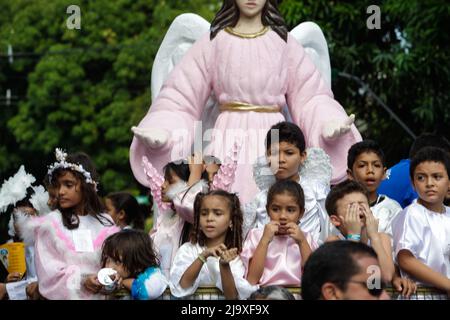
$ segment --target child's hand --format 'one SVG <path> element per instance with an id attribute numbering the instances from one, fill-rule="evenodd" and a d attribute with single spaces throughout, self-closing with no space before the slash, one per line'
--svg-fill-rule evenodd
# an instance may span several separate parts
<path id="1" fill-rule="evenodd" d="M 199 171 L 200 175 L 204 170 L 205 168 L 204 166 L 202 154 L 198 152 L 195 153 L 187 158 L 189 167 L 190 173 L 196 172 L 197 174 Z"/>
<path id="2" fill-rule="evenodd" d="M 98 276 L 94 274 L 87 276 L 87 277 L 83 284 L 86 289 L 90 292 L 94 293 L 95 294 L 99 292 L 103 287 L 103 285 L 98 281 L 97 277 Z"/>
<path id="3" fill-rule="evenodd" d="M 223 252 L 227 250 L 227 247 L 222 243 L 214 247 L 205 249 L 201 254 L 201 255 L 206 259 L 211 256 L 217 257 L 219 258 Z"/>
<path id="4" fill-rule="evenodd" d="M 14 273 L 9 273 L 6 279 L 6 283 L 15 282 L 20 281 L 21 280 L 23 275 L 22 274 L 17 272 L 12 272 Z"/>
<path id="5" fill-rule="evenodd" d="M 346 230 L 348 234 L 361 234 L 361 222 L 359 205 L 357 203 L 353 203 L 348 206 L 346 216 L 344 217 L 341 216 L 341 220 L 343 221 L 343 226 Z"/>
<path id="6" fill-rule="evenodd" d="M 231 248 L 231 249 L 223 251 L 222 252 L 222 253 L 219 260 L 220 264 L 225 265 L 227 265 L 238 256 L 237 252 L 237 248 Z"/>
<path id="7" fill-rule="evenodd" d="M 39 291 L 38 282 L 32 282 L 26 286 L 26 294 L 28 298 L 28 300 L 38 300 L 40 299 L 40 295 Z"/>
<path id="8" fill-rule="evenodd" d="M 287 234 L 296 241 L 299 246 L 303 241 L 307 240 L 306 239 L 303 232 L 302 232 L 300 228 L 296 223 L 292 222 L 291 222 L 286 225 L 286 234 Z"/>
<path id="9" fill-rule="evenodd" d="M 269 242 L 270 242 L 274 239 L 273 238 L 275 235 L 279 230 L 280 223 L 276 221 L 270 221 L 270 222 L 266 224 L 264 228 L 263 236 L 262 238 Z"/>
<path id="10" fill-rule="evenodd" d="M 413 294 L 416 292 L 417 286 L 415 282 L 409 279 L 396 276 L 392 281 L 392 284 L 395 290 L 401 293 L 401 295 L 406 296 L 404 297 L 409 298 L 411 294 Z"/>
<path id="11" fill-rule="evenodd" d="M 378 219 L 375 218 L 369 207 L 363 205 L 362 207 L 361 205 L 361 210 L 365 216 L 365 224 L 367 232 L 369 239 L 372 239 L 378 235 Z"/>

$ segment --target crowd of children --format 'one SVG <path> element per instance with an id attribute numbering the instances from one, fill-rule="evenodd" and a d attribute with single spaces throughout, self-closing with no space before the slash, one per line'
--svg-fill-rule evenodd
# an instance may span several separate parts
<path id="1" fill-rule="evenodd" d="M 43 186 L 34 186 L 36 179 L 21 167 L 16 175 L 5 181 L 0 190 L 0 214 L 10 219 L 8 231 L 9 243 L 23 243 L 27 272 L 10 271 L 7 247 L 0 247 L 2 255 L 0 286 L 0 299 L 190 299 L 202 288 L 216 288 L 220 294 L 218 298 L 235 299 L 302 299 L 301 291 L 291 290 L 302 288 L 304 299 L 387 298 L 384 283 L 391 287 L 393 299 L 447 299 L 450 294 L 450 208 L 446 206 L 450 195 L 450 144 L 443 138 L 427 134 L 419 137 L 415 143 L 413 156 L 407 162 L 409 176 L 387 173 L 384 153 L 375 141 L 367 140 L 354 144 L 347 153 L 348 179 L 331 187 L 331 168 L 328 157 L 321 149 L 306 149 L 303 133 L 294 123 L 280 122 L 270 129 L 277 130 L 279 139 L 272 142 L 270 130 L 265 141 L 266 157 L 255 164 L 254 179 L 260 191 L 250 203 L 242 205 L 238 195 L 231 191 L 239 148 L 236 144 L 227 160 L 196 154 L 188 159 L 168 163 L 164 168 L 164 175 L 160 176 L 147 158 L 143 158 L 143 169 L 148 178 L 154 202 L 154 225 L 150 233 L 144 232 L 144 214 L 134 196 L 125 192 L 110 193 L 102 200 L 97 193 L 99 177 L 89 156 L 83 153 L 67 154 L 60 149 L 56 149 L 56 162 L 50 165 Z M 406 184 L 407 179 L 418 198 L 405 205 L 380 192 L 380 186 L 386 179 L 392 186 Z M 260 175 L 264 168 L 270 170 L 270 174 Z"/>

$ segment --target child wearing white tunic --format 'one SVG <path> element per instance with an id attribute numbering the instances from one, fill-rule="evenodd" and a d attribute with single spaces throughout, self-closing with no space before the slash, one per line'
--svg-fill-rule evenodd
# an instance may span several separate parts
<path id="1" fill-rule="evenodd" d="M 392 221 L 396 215 L 400 213 L 402 209 L 399 203 L 386 196 L 378 193 L 378 188 L 381 184 L 382 180 L 386 178 L 386 168 L 384 152 L 378 144 L 372 140 L 365 140 L 355 144 L 349 149 L 347 159 L 347 175 L 350 180 L 354 180 L 365 186 L 368 192 L 370 208 L 373 214 L 378 220 L 378 232 L 385 233 L 392 237 Z"/>
<path id="2" fill-rule="evenodd" d="M 395 252 L 397 260 L 403 274 L 407 275 L 426 287 L 421 297 L 415 295 L 415 299 L 446 299 L 450 292 L 450 208 L 442 205 L 449 187 L 450 157 L 442 149 L 427 147 L 420 151 L 411 161 L 410 174 L 413 185 L 419 196 L 416 202 L 404 209 L 393 221 L 393 229 Z"/>
<path id="3" fill-rule="evenodd" d="M 201 193 L 196 197 L 194 205 L 194 226 L 191 235 L 191 241 L 182 245 L 176 255 L 170 273 L 170 285 L 171 293 L 176 297 L 187 297 L 193 295 L 198 287 L 215 287 L 222 291 L 226 299 L 246 299 L 253 291 L 257 290 L 259 286 L 252 286 L 244 278 L 245 268 L 239 256 L 242 249 L 242 214 L 238 197 L 223 190 L 216 190 L 205 194 Z"/>
<path id="4" fill-rule="evenodd" d="M 287 122 L 281 122 L 271 127 L 266 136 L 266 158 L 260 158 L 254 166 L 254 174 L 255 181 L 261 191 L 257 195 L 254 200 L 246 205 L 244 209 L 244 236 L 252 228 L 262 228 L 271 221 L 266 209 L 268 190 L 276 181 L 285 180 L 291 180 L 297 182 L 303 188 L 305 199 L 305 212 L 300 221 L 299 225 L 303 231 L 308 232 L 316 243 L 320 244 L 324 242 L 329 235 L 331 227 L 325 208 L 325 199 L 330 189 L 331 171 L 331 166 L 329 158 L 323 150 L 318 148 L 310 148 L 305 151 L 305 141 L 303 133 L 297 125 Z M 273 133 L 278 133 L 278 139 L 272 139 Z"/>

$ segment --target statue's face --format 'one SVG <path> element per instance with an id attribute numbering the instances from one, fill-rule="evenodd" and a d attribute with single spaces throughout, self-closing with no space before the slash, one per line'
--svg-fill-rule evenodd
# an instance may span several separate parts
<path id="1" fill-rule="evenodd" d="M 267 1 L 268 0 L 235 0 L 240 12 L 241 16 L 247 17 L 248 18 L 252 18 L 262 14 L 261 13 Z"/>

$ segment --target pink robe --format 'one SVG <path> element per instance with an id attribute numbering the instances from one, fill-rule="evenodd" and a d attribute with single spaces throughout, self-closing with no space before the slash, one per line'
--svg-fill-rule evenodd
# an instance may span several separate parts
<path id="1" fill-rule="evenodd" d="M 269 245 L 264 265 L 264 271 L 257 285 L 264 286 L 274 285 L 285 286 L 296 286 L 300 288 L 302 271 L 302 258 L 300 254 L 300 248 L 290 236 L 275 236 Z M 246 268 L 246 276 L 247 278 L 249 263 L 263 235 L 264 228 L 255 228 L 250 230 L 244 243 L 241 254 L 241 258 Z M 309 234 L 305 232 L 305 236 L 312 250 L 316 249 L 317 245 Z"/>
<path id="2" fill-rule="evenodd" d="M 91 233 L 94 252 L 77 252 L 72 238 L 72 231 L 67 229 L 62 222 L 61 213 L 58 211 L 54 211 L 43 217 L 30 219 L 26 227 L 34 230 L 35 263 L 39 285 L 39 292 L 47 299 L 55 300 L 104 299 L 103 295 L 90 293 L 84 287 L 83 283 L 87 275 L 96 274 L 101 267 L 101 251 L 104 240 L 110 235 L 121 230 L 115 226 L 104 226 L 92 216 L 80 216 L 80 222 L 79 229 L 88 229 Z M 104 214 L 105 218 L 110 215 Z"/>
<path id="3" fill-rule="evenodd" d="M 361 136 L 354 125 L 350 132 L 332 141 L 325 141 L 322 137 L 323 125 L 330 120 L 339 119 L 343 121 L 348 118 L 345 110 L 335 101 L 331 90 L 321 77 L 319 72 L 296 39 L 289 35 L 287 43 L 273 31 L 269 30 L 266 34 L 252 39 L 244 39 L 221 30 L 211 42 L 209 32 L 196 42 L 170 74 L 146 116 L 138 126 L 142 128 L 160 128 L 168 130 L 172 135 L 168 144 L 159 149 L 149 149 L 135 136 L 130 149 L 130 163 L 136 179 L 142 184 L 148 186 L 148 182 L 142 167 L 142 156 L 147 156 L 160 173 L 165 164 L 176 159 L 170 158 L 175 154 L 177 158 L 191 154 L 191 147 L 195 121 L 199 121 L 208 98 L 212 92 L 220 105 L 231 102 L 242 102 L 254 105 L 273 105 L 281 107 L 287 105 L 293 121 L 301 128 L 305 136 L 307 147 L 320 147 L 330 156 L 333 167 L 333 184 L 345 179 L 346 175 L 346 159 L 348 150 L 352 144 L 361 140 Z M 285 119 L 282 113 L 244 112 L 223 111 L 218 116 L 214 128 L 219 130 L 223 137 L 219 133 L 213 134 L 211 145 L 217 144 L 205 152 L 222 159 L 225 153 L 233 142 L 233 129 L 241 129 L 249 135 L 244 138 L 235 180 L 232 190 L 239 193 L 242 203 L 251 202 L 258 190 L 252 175 L 252 165 L 255 159 L 265 153 L 264 138 L 271 126 Z M 180 151 L 180 143 L 176 143 L 180 137 L 184 139 Z M 225 139 L 230 139 L 229 143 L 224 143 Z"/>

